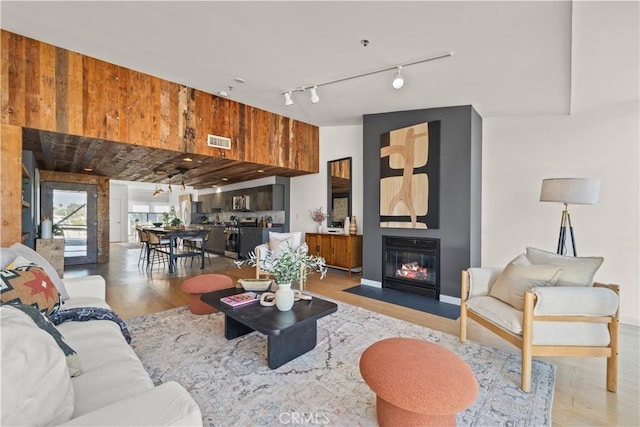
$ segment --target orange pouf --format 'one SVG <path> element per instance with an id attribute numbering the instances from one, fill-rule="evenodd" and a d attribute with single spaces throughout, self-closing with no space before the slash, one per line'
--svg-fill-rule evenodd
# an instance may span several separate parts
<path id="1" fill-rule="evenodd" d="M 364 380 L 377 395 L 376 409 L 379 426 L 456 426 L 456 413 L 465 409 L 474 403 L 477 397 L 478 389 L 476 378 L 468 365 L 456 354 L 434 343 L 408 338 L 391 338 L 374 343 L 365 350 L 360 359 L 360 371 Z"/>
<path id="2" fill-rule="evenodd" d="M 200 296 L 205 293 L 232 287 L 234 286 L 233 281 L 229 276 L 217 274 L 205 274 L 186 279 L 181 285 L 181 290 L 186 293 L 190 293 L 190 311 L 195 314 L 210 314 L 217 311 L 215 308 L 201 301 Z"/>

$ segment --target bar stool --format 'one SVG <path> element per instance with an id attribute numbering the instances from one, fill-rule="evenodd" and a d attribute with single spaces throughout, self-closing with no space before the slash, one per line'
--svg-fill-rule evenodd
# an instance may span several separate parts
<path id="1" fill-rule="evenodd" d="M 147 253 L 149 250 L 148 242 L 149 244 L 148 232 L 137 228 L 138 237 L 140 244 L 140 251 L 138 263 L 138 266 L 140 266 L 141 260 L 143 265 L 147 262 Z"/>

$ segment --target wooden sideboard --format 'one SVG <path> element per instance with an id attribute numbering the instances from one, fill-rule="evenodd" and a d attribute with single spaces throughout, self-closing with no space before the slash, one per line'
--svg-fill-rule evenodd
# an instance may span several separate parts
<path id="1" fill-rule="evenodd" d="M 306 243 L 309 248 L 309 253 L 321 256 L 325 258 L 327 266 L 347 269 L 349 273 L 349 277 L 351 277 L 352 269 L 357 268 L 362 266 L 362 235 L 325 234 L 313 233 L 306 233 L 305 238 Z"/>

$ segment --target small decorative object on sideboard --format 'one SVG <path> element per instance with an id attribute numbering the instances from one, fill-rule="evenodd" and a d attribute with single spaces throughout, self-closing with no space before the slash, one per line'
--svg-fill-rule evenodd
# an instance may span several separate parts
<path id="1" fill-rule="evenodd" d="M 326 220 L 327 216 L 327 214 L 323 212 L 321 207 L 316 209 L 309 211 L 310 218 L 315 222 L 318 224 L 318 233 L 322 233 L 323 229 L 322 224 L 322 222 Z"/>
<path id="2" fill-rule="evenodd" d="M 349 234 L 352 235 L 356 235 L 357 233 L 357 228 L 356 217 L 354 216 L 352 216 L 350 221 L 349 230 Z"/>

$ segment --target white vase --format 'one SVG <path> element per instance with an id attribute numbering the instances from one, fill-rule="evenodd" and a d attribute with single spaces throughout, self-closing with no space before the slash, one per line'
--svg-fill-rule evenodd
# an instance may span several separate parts
<path id="1" fill-rule="evenodd" d="M 317 233 L 321 234 L 323 232 L 323 228 L 322 224 L 319 224 L 317 228 Z"/>
<path id="2" fill-rule="evenodd" d="M 275 299 L 276 307 L 281 311 L 286 311 L 290 310 L 293 306 L 294 302 L 294 292 L 291 288 L 291 283 L 286 284 L 278 284 L 277 289 L 275 293 Z"/>
<path id="3" fill-rule="evenodd" d="M 350 223 L 349 217 L 346 217 L 344 221 L 344 223 L 343 230 L 345 235 L 349 235 Z"/>

